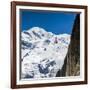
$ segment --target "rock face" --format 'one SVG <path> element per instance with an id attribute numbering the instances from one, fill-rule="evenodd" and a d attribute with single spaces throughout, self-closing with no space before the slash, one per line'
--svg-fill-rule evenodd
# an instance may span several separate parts
<path id="1" fill-rule="evenodd" d="M 72 32 L 70 46 L 69 44 L 68 52 L 64 61 L 64 64 L 62 70 L 60 70 L 58 71 L 56 76 L 58 77 L 59 76 L 76 76 L 80 75 L 80 16 L 79 13 L 76 17 Z"/>

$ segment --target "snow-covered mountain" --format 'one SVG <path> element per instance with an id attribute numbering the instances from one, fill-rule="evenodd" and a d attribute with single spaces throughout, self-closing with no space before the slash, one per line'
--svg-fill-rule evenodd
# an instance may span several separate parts
<path id="1" fill-rule="evenodd" d="M 40 78 L 51 77 L 55 77 L 58 70 L 62 68 L 66 54 L 67 54 L 68 48 L 70 41 L 70 35 L 68 34 L 62 34 L 56 35 L 51 32 L 48 32 L 43 29 L 39 27 L 34 27 L 29 30 L 25 31 L 24 30 L 21 34 L 21 62 L 22 60 L 21 65 L 22 63 L 21 72 L 21 78 Z"/>

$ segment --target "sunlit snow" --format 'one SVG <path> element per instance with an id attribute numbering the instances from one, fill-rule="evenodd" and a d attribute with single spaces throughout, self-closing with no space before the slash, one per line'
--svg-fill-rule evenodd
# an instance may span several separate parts
<path id="1" fill-rule="evenodd" d="M 68 34 L 62 34 L 56 35 L 51 32 L 48 32 L 41 28 L 37 27 L 34 27 L 29 30 L 25 31 L 24 30 L 21 34 L 21 77 L 22 79 L 27 78 L 42 78 L 55 77 L 57 72 L 58 72 L 58 70 L 62 69 L 63 63 L 64 65 L 64 60 L 68 50 L 68 48 L 70 41 L 70 35 Z"/>

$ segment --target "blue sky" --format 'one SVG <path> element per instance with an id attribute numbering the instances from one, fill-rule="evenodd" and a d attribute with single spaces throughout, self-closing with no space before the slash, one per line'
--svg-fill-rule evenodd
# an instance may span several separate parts
<path id="1" fill-rule="evenodd" d="M 39 27 L 43 28 L 47 31 L 52 32 L 55 34 L 59 34 L 66 33 L 71 34 L 74 22 L 76 15 L 76 13 L 72 13 L 58 12 L 51 12 L 45 11 L 47 12 L 43 11 L 45 12 L 39 11 L 34 11 L 26 10 L 22 10 L 20 11 L 21 19 L 21 24 L 20 22 L 21 26 L 21 29 L 22 31 L 27 30 L 33 27 Z"/>

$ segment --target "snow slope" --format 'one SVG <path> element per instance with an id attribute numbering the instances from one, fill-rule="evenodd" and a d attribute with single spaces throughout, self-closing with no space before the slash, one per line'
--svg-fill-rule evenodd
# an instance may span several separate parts
<path id="1" fill-rule="evenodd" d="M 67 54 L 68 48 L 70 41 L 70 35 L 66 34 L 62 34 L 56 35 L 51 32 L 48 32 L 43 29 L 39 27 L 34 27 L 29 30 L 25 31 L 24 30 L 21 34 L 21 77 L 22 79 L 27 78 L 40 78 L 51 77 L 55 77 L 58 70 L 62 68 L 66 54 Z"/>

